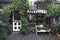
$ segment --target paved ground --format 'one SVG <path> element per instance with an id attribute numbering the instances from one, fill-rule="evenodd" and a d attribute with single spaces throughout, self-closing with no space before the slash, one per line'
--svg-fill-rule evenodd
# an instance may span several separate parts
<path id="1" fill-rule="evenodd" d="M 26 36 L 19 34 L 21 33 L 15 32 L 13 32 L 10 36 L 9 35 L 7 40 L 57 40 L 56 36 L 52 36 L 47 34 L 42 34 L 36 35 L 31 33 L 27 35 L 24 35 Z"/>

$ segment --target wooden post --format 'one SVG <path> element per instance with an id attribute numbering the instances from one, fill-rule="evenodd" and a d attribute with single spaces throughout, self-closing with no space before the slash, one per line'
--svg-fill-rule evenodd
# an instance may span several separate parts
<path id="1" fill-rule="evenodd" d="M 38 25 L 38 14 L 36 14 L 36 25 Z"/>

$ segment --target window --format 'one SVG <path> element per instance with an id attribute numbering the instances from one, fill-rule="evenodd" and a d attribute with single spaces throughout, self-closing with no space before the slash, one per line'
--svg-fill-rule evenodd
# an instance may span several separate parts
<path id="1" fill-rule="evenodd" d="M 33 4 L 35 4 L 37 9 L 45 9 L 46 4 L 45 4 L 40 1 L 37 1 Z"/>
<path id="2" fill-rule="evenodd" d="M 14 29 L 17 29 L 17 27 L 14 27 Z"/>
<path id="3" fill-rule="evenodd" d="M 20 23 L 17 24 L 20 25 Z"/>
<path id="4" fill-rule="evenodd" d="M 20 27 L 17 28 L 20 29 Z"/>
<path id="5" fill-rule="evenodd" d="M 56 16 L 58 17 L 53 18 L 53 24 L 59 23 L 59 19 L 60 21 L 59 16 Z"/>
<path id="6" fill-rule="evenodd" d="M 16 23 L 13 24 L 16 25 Z"/>
<path id="7" fill-rule="evenodd" d="M 18 11 L 15 11 L 14 14 L 14 20 L 20 20 L 20 15 Z"/>
<path id="8" fill-rule="evenodd" d="M 57 16 L 56 18 L 55 16 L 55 21 L 59 21 L 59 16 Z"/>

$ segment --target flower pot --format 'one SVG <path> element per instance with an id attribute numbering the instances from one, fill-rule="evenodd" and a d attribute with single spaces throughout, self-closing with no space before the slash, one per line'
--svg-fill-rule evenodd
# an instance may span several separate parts
<path id="1" fill-rule="evenodd" d="M 51 28 L 50 33 L 54 35 L 56 34 L 56 30 L 53 28 Z"/>
<path id="2" fill-rule="evenodd" d="M 58 32 L 57 35 L 58 40 L 60 40 L 60 34 Z"/>

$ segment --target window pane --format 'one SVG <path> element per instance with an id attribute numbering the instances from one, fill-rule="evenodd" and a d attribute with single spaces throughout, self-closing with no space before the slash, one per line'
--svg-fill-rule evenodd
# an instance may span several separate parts
<path id="1" fill-rule="evenodd" d="M 37 9 L 46 9 L 45 6 L 46 8 L 46 4 L 42 3 L 44 2 L 37 1 L 33 4 L 35 4 Z"/>
<path id="2" fill-rule="evenodd" d="M 17 28 L 20 29 L 20 27 Z"/>
<path id="3" fill-rule="evenodd" d="M 14 29 L 17 29 L 17 27 L 14 27 Z"/>
<path id="4" fill-rule="evenodd" d="M 14 20 L 20 20 L 20 15 L 17 11 L 15 12 L 14 13 Z"/>
<path id="5" fill-rule="evenodd" d="M 16 25 L 16 23 L 13 24 Z"/>
<path id="6" fill-rule="evenodd" d="M 59 21 L 59 18 L 58 15 L 55 19 L 55 21 Z"/>
<path id="7" fill-rule="evenodd" d="M 20 23 L 17 24 L 20 25 Z"/>

